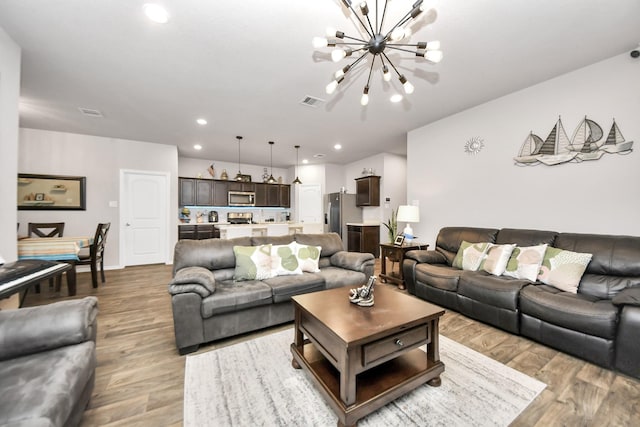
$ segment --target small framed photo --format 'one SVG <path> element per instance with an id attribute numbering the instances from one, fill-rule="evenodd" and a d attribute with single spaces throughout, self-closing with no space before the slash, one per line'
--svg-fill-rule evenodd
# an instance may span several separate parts
<path id="1" fill-rule="evenodd" d="M 38 201 L 44 201 L 45 199 L 45 194 L 43 193 L 36 193 L 35 196 L 35 200 Z"/>
<path id="2" fill-rule="evenodd" d="M 404 235 L 400 234 L 401 235 L 396 236 L 394 243 L 394 245 L 401 246 L 403 243 L 405 238 Z"/>

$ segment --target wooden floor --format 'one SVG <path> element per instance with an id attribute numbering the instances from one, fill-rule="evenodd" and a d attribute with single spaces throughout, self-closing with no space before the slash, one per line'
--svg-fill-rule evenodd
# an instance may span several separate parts
<path id="1" fill-rule="evenodd" d="M 171 276 L 171 266 L 153 265 L 107 271 L 107 282 L 96 290 L 90 286 L 90 273 L 78 273 L 78 297 L 95 294 L 99 299 L 97 351 L 98 362 L 96 384 L 92 398 L 83 418 L 82 426 L 181 426 L 183 414 L 183 385 L 185 356 L 179 356 L 175 346 L 170 299 L 166 289 Z M 598 367 L 544 346 L 448 311 L 441 320 L 441 334 L 546 383 L 547 387 L 513 424 L 519 426 L 640 426 L 640 381 Z M 65 288 L 60 296 L 44 288 L 41 294 L 29 293 L 24 305 L 31 306 L 67 299 Z M 206 352 L 276 330 L 288 328 L 290 324 L 204 346 L 198 352 Z"/>

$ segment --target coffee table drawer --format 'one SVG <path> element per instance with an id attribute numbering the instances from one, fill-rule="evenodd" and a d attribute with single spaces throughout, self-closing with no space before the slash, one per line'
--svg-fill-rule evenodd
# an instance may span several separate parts
<path id="1" fill-rule="evenodd" d="M 429 337 L 429 327 L 425 324 L 406 331 L 400 332 L 363 346 L 363 368 L 382 359 L 393 357 L 419 343 L 425 343 Z"/>

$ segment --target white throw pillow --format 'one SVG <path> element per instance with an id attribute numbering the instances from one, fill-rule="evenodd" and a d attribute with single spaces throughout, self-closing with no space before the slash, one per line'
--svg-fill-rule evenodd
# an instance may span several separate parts
<path id="1" fill-rule="evenodd" d="M 540 245 L 525 247 L 517 247 L 513 250 L 503 275 L 519 279 L 524 279 L 535 282 L 538 276 L 548 244 L 542 244 Z"/>
<path id="2" fill-rule="evenodd" d="M 552 247 L 548 247 L 538 276 L 538 280 L 544 283 L 555 287 L 564 291 L 576 294 L 581 279 L 592 257 L 592 254 L 586 253 L 579 253 Z"/>
<path id="3" fill-rule="evenodd" d="M 460 246 L 456 256 L 453 261 L 452 266 L 460 269 L 473 271 L 477 271 L 489 247 L 490 243 L 486 242 L 480 243 L 472 243 L 465 241 L 463 241 Z"/>
<path id="4" fill-rule="evenodd" d="M 238 281 L 249 280 L 258 280 L 267 279 L 273 277 L 271 269 L 271 244 L 266 245 L 254 246 L 233 246 L 236 262 L 233 279 Z"/>
<path id="5" fill-rule="evenodd" d="M 322 248 L 321 246 L 316 246 L 304 245 L 294 242 L 296 256 L 303 272 L 311 272 L 315 273 L 320 272 L 319 265 L 319 260 Z"/>
<path id="6" fill-rule="evenodd" d="M 271 261 L 272 259 L 271 267 L 273 276 L 290 275 L 295 275 L 302 274 L 302 270 L 296 254 L 296 242 L 292 242 L 287 245 L 273 245 L 271 248 Z"/>
<path id="7" fill-rule="evenodd" d="M 505 244 L 501 245 L 489 244 L 489 246 L 485 256 L 479 268 L 493 275 L 500 276 L 505 270 L 508 262 L 513 251 L 516 246 L 515 244 Z"/>

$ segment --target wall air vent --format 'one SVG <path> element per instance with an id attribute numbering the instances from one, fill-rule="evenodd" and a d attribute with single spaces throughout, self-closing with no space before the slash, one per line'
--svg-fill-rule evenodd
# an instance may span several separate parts
<path id="1" fill-rule="evenodd" d="M 325 100 L 307 95 L 300 102 L 301 104 L 315 108 L 316 108 L 320 105 L 326 102 Z"/>
<path id="2" fill-rule="evenodd" d="M 83 114 L 90 117 L 98 118 L 102 118 L 104 117 L 102 113 L 98 110 L 94 109 L 79 107 L 79 111 Z"/>

